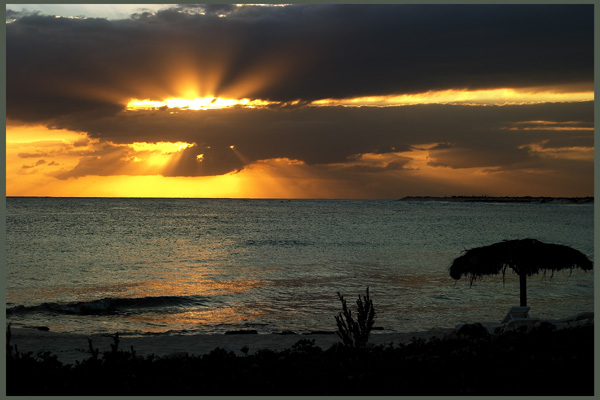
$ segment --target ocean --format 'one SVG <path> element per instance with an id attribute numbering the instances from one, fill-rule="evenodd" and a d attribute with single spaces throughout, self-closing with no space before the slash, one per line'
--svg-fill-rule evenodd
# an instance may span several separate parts
<path id="1" fill-rule="evenodd" d="M 508 239 L 529 238 L 572 246 L 593 259 L 593 205 L 545 204 L 462 203 L 432 201 L 348 200 L 159 199 L 117 198 L 7 198 L 6 221 L 6 299 L 7 321 L 15 327 L 47 327 L 52 331 L 85 334 L 115 334 L 134 336 L 169 334 L 210 334 L 245 329 L 262 333 L 283 332 L 336 331 L 335 317 L 341 310 L 338 291 L 353 309 L 356 300 L 368 288 L 376 310 L 375 333 L 418 331 L 470 322 L 501 320 L 511 306 L 519 304 L 518 276 L 509 271 L 506 276 L 488 276 L 470 286 L 468 279 L 454 280 L 448 275 L 448 266 L 463 250 Z M 593 310 L 593 273 L 574 270 L 528 278 L 528 301 L 533 317 L 558 319 Z"/>

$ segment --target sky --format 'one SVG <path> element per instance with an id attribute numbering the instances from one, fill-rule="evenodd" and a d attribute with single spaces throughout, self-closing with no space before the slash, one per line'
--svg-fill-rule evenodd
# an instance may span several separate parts
<path id="1" fill-rule="evenodd" d="M 594 84 L 593 5 L 488 5 L 351 5 L 301 4 L 268 6 L 250 5 L 8 5 L 6 13 L 6 136 L 6 192 L 10 196 L 325 198 L 362 198 L 393 199 L 408 196 L 593 196 Z"/>

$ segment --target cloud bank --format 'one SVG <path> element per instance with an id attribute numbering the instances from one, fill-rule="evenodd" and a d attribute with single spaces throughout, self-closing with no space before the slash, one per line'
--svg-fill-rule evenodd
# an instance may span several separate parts
<path id="1" fill-rule="evenodd" d="M 443 5 L 305 5 L 284 7 L 238 7 L 221 19 L 212 11 L 205 15 L 181 13 L 181 9 L 172 9 L 121 20 L 59 18 L 36 15 L 21 18 L 7 26 L 7 57 L 9 116 L 26 119 L 48 118 L 59 114 L 97 111 L 111 113 L 119 109 L 110 102 L 120 98 L 155 98 L 175 95 L 182 78 L 192 80 L 217 94 L 285 101 L 339 98 L 396 93 L 413 93 L 454 88 L 524 87 L 593 82 L 593 6 L 527 5 L 504 6 Z"/>
<path id="2" fill-rule="evenodd" d="M 122 20 L 62 18 L 8 11 L 14 21 L 7 25 L 7 117 L 10 124 L 42 124 L 52 128 L 83 132 L 101 144 L 82 157 L 76 167 L 56 176 L 63 179 L 125 171 L 136 153 L 123 145 L 139 142 L 184 142 L 192 144 L 159 173 L 165 176 L 213 176 L 239 171 L 258 161 L 284 159 L 323 169 L 323 173 L 363 174 L 409 170 L 411 157 L 425 144 L 428 166 L 451 169 L 484 168 L 494 172 L 514 170 L 555 171 L 562 168 L 587 171 L 591 164 L 586 155 L 593 146 L 593 102 L 487 106 L 434 104 L 405 107 L 309 107 L 314 100 L 407 94 L 450 89 L 539 88 L 568 91 L 593 88 L 593 5 L 297 5 L 282 7 L 262 7 L 222 5 L 200 6 L 183 5 L 156 12 L 139 13 Z M 124 108 L 130 99 L 156 99 L 207 95 L 296 103 L 292 106 L 191 111 L 166 109 L 128 111 Z M 365 161 L 367 156 L 380 157 L 378 163 Z"/>

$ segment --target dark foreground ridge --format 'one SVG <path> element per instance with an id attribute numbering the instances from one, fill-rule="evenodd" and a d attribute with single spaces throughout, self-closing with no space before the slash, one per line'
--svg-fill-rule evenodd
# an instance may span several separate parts
<path id="1" fill-rule="evenodd" d="M 261 350 L 249 355 L 247 346 L 241 350 L 247 355 L 238 356 L 219 347 L 204 356 L 157 357 L 137 357 L 133 348 L 128 351 L 118 350 L 119 339 L 116 334 L 111 349 L 102 354 L 90 343 L 88 360 L 64 365 L 49 353 L 38 355 L 18 353 L 7 340 L 7 395 L 307 395 L 557 395 L 566 396 L 594 394 L 594 325 L 555 330 L 550 324 L 545 323 L 528 333 L 515 331 L 493 336 L 477 329 L 461 330 L 445 337 L 426 340 L 414 338 L 409 344 L 370 346 L 356 349 L 338 344 L 326 350 L 314 345 L 314 340 L 302 339 L 289 349 L 280 351 Z"/>
<path id="2" fill-rule="evenodd" d="M 594 204 L 594 197 L 534 197 L 530 196 L 516 197 L 503 197 L 481 196 L 450 196 L 446 197 L 424 196 L 409 196 L 399 199 L 399 201 L 432 201 L 455 202 L 461 202 L 465 203 L 474 202 L 499 203 L 513 203 L 566 204 Z"/>

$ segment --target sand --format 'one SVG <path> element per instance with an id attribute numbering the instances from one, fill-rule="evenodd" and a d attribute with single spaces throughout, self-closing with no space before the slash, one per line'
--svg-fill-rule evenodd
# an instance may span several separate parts
<path id="1" fill-rule="evenodd" d="M 207 354 L 218 347 L 231 351 L 238 355 L 243 355 L 241 349 L 246 345 L 249 349 L 248 354 L 252 354 L 261 349 L 280 350 L 290 348 L 301 339 L 315 340 L 315 345 L 325 350 L 342 340 L 335 334 L 293 334 L 288 335 L 272 334 L 211 334 L 209 335 L 165 335 L 141 337 L 120 337 L 119 349 L 129 351 L 131 345 L 138 356 L 145 356 L 153 354 L 157 356 L 180 357 L 184 355 L 200 355 Z M 89 358 L 88 345 L 88 337 L 92 340 L 94 348 L 99 349 L 100 353 L 112 350 L 110 345 L 114 342 L 112 337 L 96 335 L 87 336 L 62 333 L 41 331 L 36 329 L 18 328 L 12 327 L 11 332 L 11 345 L 16 346 L 19 352 L 26 353 L 31 351 L 34 355 L 48 351 L 57 356 L 60 361 L 66 364 L 71 364 L 78 360 Z M 421 332 L 399 333 L 372 333 L 369 342 L 375 345 L 392 343 L 396 345 L 403 343 L 409 343 L 413 337 L 427 339 L 435 336 L 442 337 L 453 332 L 456 328 L 440 328 Z"/>
<path id="2" fill-rule="evenodd" d="M 160 357 L 168 357 L 197 356 L 207 354 L 218 347 L 231 351 L 238 355 L 243 355 L 242 348 L 248 347 L 250 355 L 262 349 L 268 349 L 276 351 L 290 348 L 300 340 L 314 340 L 316 346 L 326 350 L 336 343 L 341 343 L 341 339 L 335 334 L 315 333 L 317 334 L 241 334 L 163 335 L 139 337 L 120 337 L 119 350 L 130 351 L 132 345 L 137 355 L 144 357 L 153 354 Z M 88 339 L 92 339 L 93 347 L 101 352 L 110 351 L 114 341 L 111 335 L 94 335 L 90 336 L 11 327 L 11 345 L 16 346 L 20 353 L 32 352 L 34 356 L 40 353 L 48 352 L 57 356 L 60 361 L 66 364 L 72 364 L 90 357 Z M 459 326 L 452 328 L 436 328 L 421 332 L 389 333 L 373 331 L 369 339 L 369 344 L 380 345 L 409 343 L 413 338 L 426 339 L 433 337 L 441 338 L 456 331 Z M 558 320 L 545 320 L 531 319 L 533 323 L 549 322 L 559 329 L 574 326 L 593 324 L 594 318 L 593 311 Z"/>

